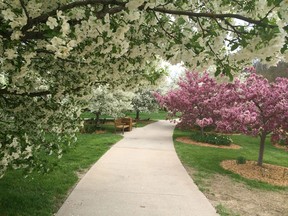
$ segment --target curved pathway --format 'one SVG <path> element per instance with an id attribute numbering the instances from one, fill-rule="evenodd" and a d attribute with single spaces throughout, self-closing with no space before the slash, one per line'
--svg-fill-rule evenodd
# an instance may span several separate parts
<path id="1" fill-rule="evenodd" d="M 72 192 L 59 211 L 56 216 L 165 216 L 217 216 L 216 212 L 205 196 L 201 193 L 188 175 L 177 156 L 173 145 L 172 136 L 174 125 L 166 121 L 160 121 L 141 128 L 135 128 L 133 131 L 125 133 L 124 138 L 113 146 L 103 157 L 98 160 L 81 180 Z"/>

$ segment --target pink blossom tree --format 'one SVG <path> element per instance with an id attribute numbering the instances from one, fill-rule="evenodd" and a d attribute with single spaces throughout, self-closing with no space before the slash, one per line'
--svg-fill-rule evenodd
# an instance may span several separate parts
<path id="1" fill-rule="evenodd" d="M 252 71 L 245 81 L 236 80 L 232 83 L 227 83 L 217 84 L 215 80 L 209 77 L 208 73 L 201 74 L 193 72 L 187 72 L 185 77 L 180 80 L 178 89 L 172 90 L 165 95 L 156 95 L 158 101 L 164 107 L 174 116 L 180 112 L 180 126 L 187 126 L 192 127 L 196 125 L 200 126 L 203 135 L 204 128 L 209 125 L 215 125 L 217 130 L 228 132 L 240 132 L 246 134 L 260 137 L 260 145 L 257 165 L 262 166 L 264 153 L 265 143 L 268 134 L 273 134 L 273 139 L 278 139 L 287 137 L 288 125 L 288 78 L 279 78 L 273 83 L 269 83 L 268 80 L 261 76 L 256 74 Z"/>
<path id="2" fill-rule="evenodd" d="M 223 107 L 220 109 L 221 119 L 217 123 L 217 129 L 224 131 L 238 131 L 246 134 L 255 136 L 259 135 L 260 139 L 260 145 L 257 165 L 262 166 L 266 138 L 268 134 L 272 133 L 278 137 L 285 135 L 288 129 L 288 122 L 287 124 L 288 116 L 288 79 L 284 78 L 276 79 L 275 83 L 269 83 L 268 80 L 259 75 L 252 73 L 244 83 L 237 83 L 233 85 L 234 93 L 238 92 L 238 96 L 233 95 L 230 91 L 226 91 L 223 95 L 219 94 L 218 97 L 221 102 Z M 227 87 L 223 87 L 224 90 Z M 229 97 L 226 97 L 228 93 Z"/>
<path id="3" fill-rule="evenodd" d="M 215 125 L 217 130 L 228 132 L 240 132 L 246 134 L 260 137 L 260 145 L 258 159 L 258 165 L 262 167 L 266 136 L 272 133 L 274 139 L 278 139 L 287 137 L 288 125 L 288 78 L 277 78 L 274 83 L 269 83 L 268 80 L 261 76 L 256 74 L 252 71 L 245 81 L 236 80 L 232 83 L 227 83 L 217 84 L 215 79 L 209 77 L 207 73 L 201 74 L 193 72 L 187 72 L 185 77 L 179 81 L 179 89 L 172 90 L 165 95 L 156 95 L 158 102 L 174 115 L 180 112 L 180 126 L 200 126 L 203 135 L 204 128 L 209 125 Z"/>
<path id="4" fill-rule="evenodd" d="M 215 79 L 211 78 L 207 72 L 201 74 L 197 72 L 186 72 L 185 77 L 181 79 L 178 84 L 178 88 L 172 90 L 165 95 L 156 94 L 156 97 L 161 106 L 165 107 L 171 114 L 173 117 L 180 113 L 180 121 L 179 126 L 186 127 L 192 127 L 196 125 L 200 126 L 203 132 L 205 126 L 212 125 L 217 117 L 214 112 L 215 106 L 215 100 L 213 99 L 217 94 L 217 85 Z"/>

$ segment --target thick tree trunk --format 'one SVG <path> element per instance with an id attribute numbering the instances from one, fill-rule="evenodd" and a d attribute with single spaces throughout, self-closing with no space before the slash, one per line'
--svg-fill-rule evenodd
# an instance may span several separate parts
<path id="1" fill-rule="evenodd" d="M 140 111 L 138 110 L 136 110 L 136 118 L 134 119 L 139 120 L 140 118 Z"/>
<path id="2" fill-rule="evenodd" d="M 264 149 L 265 147 L 265 141 L 267 134 L 265 132 L 261 132 L 263 133 L 260 135 L 260 145 L 258 159 L 257 165 L 260 166 L 264 165 L 263 164 Z"/>

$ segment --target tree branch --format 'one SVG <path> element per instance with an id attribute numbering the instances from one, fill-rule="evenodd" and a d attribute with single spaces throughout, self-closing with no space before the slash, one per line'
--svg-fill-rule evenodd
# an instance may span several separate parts
<path id="1" fill-rule="evenodd" d="M 279 3 L 276 5 L 268 11 L 266 15 L 260 20 L 261 22 L 266 19 L 269 15 L 271 13 L 272 13 L 273 10 L 281 4 Z"/>
<path id="2" fill-rule="evenodd" d="M 0 89 L 0 96 L 6 95 L 19 96 L 37 97 L 45 96 L 50 95 L 53 93 L 50 90 L 31 92 L 18 93 L 16 90 L 12 91 L 10 91 L 6 88 L 2 89 Z M 76 88 L 66 89 L 63 93 L 63 95 L 70 94 L 68 93 L 74 92 L 78 92 L 86 86 L 88 85 L 91 86 L 91 85 L 107 83 L 106 81 L 98 81 L 100 82 L 95 82 L 88 84 L 82 83 L 82 86 L 74 87 Z"/>
<path id="3" fill-rule="evenodd" d="M 101 11 L 96 15 L 98 19 L 100 19 L 104 17 L 105 17 L 106 14 L 114 14 L 120 12 L 124 9 L 126 8 L 123 6 L 118 6 L 120 7 L 115 7 L 103 10 L 104 11 Z"/>
<path id="4" fill-rule="evenodd" d="M 32 32 L 28 31 L 30 32 L 25 32 L 25 34 L 21 39 L 22 41 L 33 40 L 38 40 L 45 39 L 47 38 L 43 35 L 46 33 L 42 32 L 38 32 L 40 31 L 34 32 L 36 31 L 30 31 Z"/>
<path id="5" fill-rule="evenodd" d="M 202 17 L 209 18 L 215 18 L 220 19 L 229 18 L 233 18 L 237 19 L 253 24 L 264 27 L 269 27 L 274 28 L 278 26 L 274 25 L 270 25 L 262 22 L 262 20 L 255 20 L 251 18 L 247 17 L 237 14 L 232 14 L 228 13 L 224 14 L 204 13 L 198 13 L 190 11 L 168 10 L 170 9 L 160 8 L 147 8 L 146 10 L 154 11 L 167 14 L 179 15 L 183 15 L 191 17 L 204 18 Z"/>
<path id="6" fill-rule="evenodd" d="M 0 95 L 7 95 L 22 96 L 34 97 L 41 96 L 45 96 L 51 94 L 51 92 L 49 91 L 45 91 L 33 92 L 17 93 L 17 91 L 8 91 L 8 89 L 6 88 L 4 89 L 0 89 Z"/>
<path id="7" fill-rule="evenodd" d="M 78 7 L 90 5 L 95 5 L 99 4 L 106 5 L 110 5 L 108 4 L 122 6 L 122 7 L 121 11 L 124 8 L 126 3 L 122 2 L 118 2 L 117 0 L 84 0 L 82 1 L 76 1 L 66 5 L 59 6 L 58 8 L 46 13 L 32 19 L 22 28 L 22 32 L 26 32 L 27 30 L 40 23 L 46 22 L 49 17 L 57 14 L 57 11 L 65 11 Z M 117 12 L 119 12 L 118 9 Z M 112 9 L 111 13 L 113 11 Z"/>
<path id="8" fill-rule="evenodd" d="M 160 20 L 155 12 L 153 11 L 154 14 L 162 30 L 171 38 L 175 40 L 177 39 L 172 35 L 174 34 L 169 33 L 163 26 Z"/>
<path id="9" fill-rule="evenodd" d="M 219 57 L 215 51 L 214 51 L 209 42 L 207 42 L 207 44 L 210 50 L 216 57 L 220 63 L 222 67 L 223 66 L 224 68 L 224 66 L 221 59 Z M 197 20 L 197 21 L 202 31 L 203 38 L 204 36 L 205 38 L 205 30 L 202 25 L 198 17 Z"/>
<path id="10" fill-rule="evenodd" d="M 232 25 L 230 22 L 225 19 L 223 19 L 223 20 L 227 26 L 230 26 L 232 30 L 231 31 L 237 34 L 240 39 L 240 35 L 242 34 L 246 34 L 245 33 L 237 30 L 236 26 Z"/>
<path id="11" fill-rule="evenodd" d="M 30 19 L 30 17 L 24 2 L 23 0 L 19 0 L 22 8 L 23 8 L 24 11 L 27 18 L 27 23 L 29 23 Z"/>

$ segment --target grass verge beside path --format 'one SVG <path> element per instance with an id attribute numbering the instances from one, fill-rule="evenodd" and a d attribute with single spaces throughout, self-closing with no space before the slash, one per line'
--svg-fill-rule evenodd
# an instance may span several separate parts
<path id="1" fill-rule="evenodd" d="M 59 161 L 58 165 L 54 169 L 54 170 L 46 174 L 32 173 L 26 179 L 20 171 L 9 171 L 0 181 L 0 216 L 37 216 L 50 216 L 57 211 L 64 201 L 69 190 L 71 190 L 78 180 L 78 174 L 89 168 L 93 164 L 115 143 L 121 139 L 121 136 L 109 133 L 107 134 L 82 134 L 78 136 L 78 140 L 76 145 L 67 151 Z"/>
<path id="2" fill-rule="evenodd" d="M 140 119 L 144 119 L 144 120 L 148 119 L 156 121 L 159 120 L 165 120 L 167 115 L 167 112 L 165 111 L 159 110 L 161 111 L 155 112 L 140 112 Z M 127 112 L 126 115 L 134 119 L 136 117 L 136 113 L 134 112 Z"/>
<path id="3" fill-rule="evenodd" d="M 224 160 L 235 160 L 238 156 L 243 156 L 248 160 L 252 160 L 256 161 L 258 157 L 259 145 L 259 139 L 242 135 L 236 135 L 230 136 L 235 144 L 240 145 L 242 149 L 224 149 L 198 146 L 181 143 L 176 141 L 177 137 L 189 136 L 192 132 L 175 129 L 174 134 L 174 145 L 179 158 L 199 188 L 210 200 L 214 204 L 217 211 L 221 216 L 231 216 L 264 214 L 279 215 L 285 215 L 288 209 L 286 207 L 286 198 L 288 194 L 288 187 L 273 186 L 269 184 L 254 180 L 250 180 L 242 177 L 229 171 L 225 170 L 220 166 L 220 162 Z M 265 146 L 264 161 L 265 163 L 278 165 L 288 167 L 288 153 L 281 149 L 275 148 L 268 140 Z"/>
<path id="4" fill-rule="evenodd" d="M 189 131 L 183 131 L 175 128 L 174 135 L 174 142 L 176 151 L 180 159 L 185 166 L 191 167 L 197 171 L 194 176 L 194 180 L 201 188 L 201 184 L 205 179 L 211 175 L 216 174 L 221 174 L 231 176 L 235 180 L 244 182 L 250 186 L 256 188 L 268 190 L 276 190 L 281 189 L 288 190 L 288 188 L 281 187 L 277 186 L 273 186 L 262 182 L 253 180 L 249 180 L 231 172 L 223 169 L 220 165 L 220 162 L 224 160 L 234 160 L 240 156 L 244 156 L 248 160 L 257 160 L 258 156 L 259 146 L 259 139 L 242 135 L 234 135 L 230 136 L 235 144 L 242 146 L 242 148 L 238 150 L 226 149 L 218 149 L 193 145 L 190 145 L 178 142 L 175 139 L 178 137 L 187 136 L 191 135 Z M 266 147 L 265 145 L 264 161 L 265 163 L 279 165 L 288 167 L 288 156 L 287 152 L 276 148 L 267 140 Z"/>
<path id="5" fill-rule="evenodd" d="M 160 110 L 162 111 L 147 113 L 149 112 L 141 112 L 140 115 L 140 119 L 144 119 L 157 120 L 162 120 L 166 119 L 167 113 L 168 112 L 164 111 Z M 96 117 L 93 113 L 89 112 L 84 112 L 81 114 L 81 118 L 94 118 Z M 134 119 L 135 119 L 136 115 L 136 112 L 126 112 L 125 115 L 130 117 Z M 100 118 L 113 118 L 113 117 L 106 115 L 101 115 Z"/>

